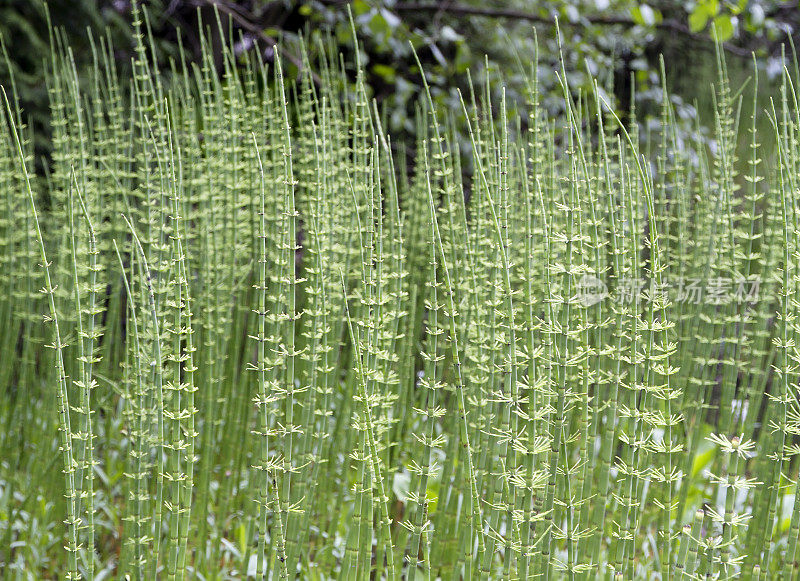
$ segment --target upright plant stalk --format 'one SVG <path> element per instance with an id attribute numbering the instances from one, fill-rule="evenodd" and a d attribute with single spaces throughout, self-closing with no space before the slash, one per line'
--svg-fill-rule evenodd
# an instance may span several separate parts
<path id="1" fill-rule="evenodd" d="M 64 349 L 66 345 L 62 340 L 54 294 L 56 289 L 51 279 L 50 266 L 47 256 L 44 240 L 40 226 L 33 192 L 25 158 L 9 100 L 4 88 L 0 87 L 2 90 L 5 107 L 19 162 L 19 170 L 22 174 L 36 233 L 41 261 L 40 265 L 44 272 L 45 284 L 41 292 L 48 296 L 49 314 L 44 320 L 53 326 L 52 344 L 48 346 L 55 350 L 56 366 L 57 399 L 59 422 L 59 433 L 67 502 L 67 517 L 65 521 L 68 532 L 68 543 L 66 547 L 68 555 L 68 566 L 66 578 L 72 580 L 82 579 L 78 569 L 79 548 L 78 537 L 79 518 L 76 512 L 78 493 L 75 486 L 75 467 L 72 448 L 67 381 L 64 369 Z"/>

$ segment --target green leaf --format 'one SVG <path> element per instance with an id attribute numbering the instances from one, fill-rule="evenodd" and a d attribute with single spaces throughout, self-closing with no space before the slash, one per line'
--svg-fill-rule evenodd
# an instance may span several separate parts
<path id="1" fill-rule="evenodd" d="M 718 0 L 703 0 L 699 7 L 700 9 L 705 11 L 709 18 L 716 16 L 720 10 L 720 6 Z"/>
<path id="2" fill-rule="evenodd" d="M 369 4 L 363 0 L 356 0 L 353 4 L 353 12 L 355 16 L 360 16 L 368 12 L 370 8 Z"/>
<path id="3" fill-rule="evenodd" d="M 726 15 L 719 15 L 713 19 L 714 27 L 714 39 L 719 42 L 724 42 L 728 40 L 733 36 L 734 30 L 734 26 L 730 16 Z"/>
<path id="4" fill-rule="evenodd" d="M 698 7 L 690 14 L 689 19 L 689 27 L 692 33 L 696 33 L 701 31 L 705 28 L 707 24 L 709 19 L 709 15 L 705 11 Z"/>
<path id="5" fill-rule="evenodd" d="M 730 6 L 731 14 L 736 15 L 740 14 L 747 6 L 749 0 L 739 0 L 738 2 Z"/>
<path id="6" fill-rule="evenodd" d="M 641 4 L 637 7 L 634 7 L 631 12 L 633 20 L 639 25 L 652 26 L 657 22 L 656 12 L 648 4 Z"/>
<path id="7" fill-rule="evenodd" d="M 372 68 L 373 72 L 387 82 L 390 83 L 394 81 L 396 77 L 396 72 L 395 68 L 388 65 L 378 63 L 373 65 Z"/>

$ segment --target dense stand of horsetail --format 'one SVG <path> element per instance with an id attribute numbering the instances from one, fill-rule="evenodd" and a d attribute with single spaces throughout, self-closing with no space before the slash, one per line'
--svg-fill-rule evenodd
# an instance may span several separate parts
<path id="1" fill-rule="evenodd" d="M 800 438 L 800 114 L 797 67 L 789 61 L 769 102 L 731 86 L 722 49 L 718 49 L 711 142 L 683 140 L 666 90 L 655 130 L 642 135 L 635 110 L 615 111 L 603 87 L 575 90 L 562 69 L 563 115 L 551 116 L 540 103 L 536 54 L 525 56 L 525 102 L 508 101 L 502 88 L 471 78 L 457 109 L 441 110 L 427 90 L 417 100 L 414 139 L 393 142 L 384 111 L 371 99 L 356 49 L 348 60 L 328 49 L 324 35 L 311 35 L 291 73 L 278 48 L 271 63 L 223 45 L 221 57 L 205 42 L 200 60 L 152 61 L 145 14 L 135 10 L 137 41 L 131 76 L 120 73 L 108 40 L 93 39 L 93 67 L 78 72 L 72 53 L 54 30 L 47 86 L 51 109 L 52 155 L 41 164 L 12 78 L 4 80 L 0 130 L 0 572 L 7 579 L 553 579 L 796 579 L 800 573 Z"/>

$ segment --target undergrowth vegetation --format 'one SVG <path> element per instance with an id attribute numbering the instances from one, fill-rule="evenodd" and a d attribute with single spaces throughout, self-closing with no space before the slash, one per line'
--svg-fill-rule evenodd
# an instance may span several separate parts
<path id="1" fill-rule="evenodd" d="M 800 574 L 798 481 L 800 285 L 800 115 L 792 70 L 770 104 L 746 101 L 728 82 L 720 54 L 713 147 L 679 141 L 667 98 L 651 140 L 639 139 L 633 110 L 623 124 L 597 91 L 577 96 L 563 83 L 567 117 L 552 121 L 540 107 L 535 55 L 528 57 L 528 103 L 513 105 L 483 85 L 464 97 L 461 110 L 433 111 L 430 96 L 419 101 L 416 144 L 394 145 L 366 92 L 362 69 L 317 45 L 296 80 L 284 78 L 279 58 L 267 67 L 252 52 L 240 63 L 226 46 L 218 67 L 208 46 L 200 63 L 173 62 L 169 82 L 151 60 L 141 13 L 133 79 L 118 78 L 109 43 L 94 42 L 94 68 L 77 72 L 70 50 L 54 33 L 49 83 L 54 154 L 46 172 L 35 170 L 31 133 L 9 82 L 0 126 L 0 573 L 11 578 L 532 579 L 795 579 Z M 774 131 L 756 135 L 757 119 L 767 116 Z M 470 139 L 465 149 L 456 137 L 464 126 Z"/>

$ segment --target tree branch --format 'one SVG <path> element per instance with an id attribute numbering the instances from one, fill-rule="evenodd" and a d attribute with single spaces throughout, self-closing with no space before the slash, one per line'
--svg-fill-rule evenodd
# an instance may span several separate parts
<path id="1" fill-rule="evenodd" d="M 271 48 L 278 45 L 277 41 L 272 37 L 266 34 L 260 27 L 253 23 L 241 14 L 235 9 L 225 3 L 218 0 L 201 0 L 201 2 L 217 9 L 229 17 L 243 29 L 259 37 Z M 281 54 L 301 72 L 307 68 L 301 58 L 284 50 L 280 50 Z M 312 80 L 317 87 L 321 87 L 322 81 L 320 77 L 314 71 L 308 70 Z M 275 57 L 278 58 L 278 53 Z"/>

